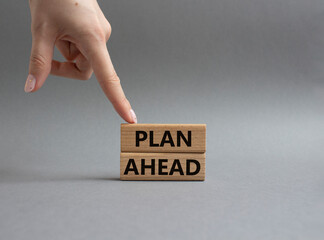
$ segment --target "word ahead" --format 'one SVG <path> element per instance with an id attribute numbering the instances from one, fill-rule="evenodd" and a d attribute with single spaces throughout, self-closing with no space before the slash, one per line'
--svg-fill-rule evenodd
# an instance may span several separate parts
<path id="1" fill-rule="evenodd" d="M 121 124 L 121 152 L 187 152 L 204 153 L 206 149 L 206 125 L 202 124 Z"/>
<path id="2" fill-rule="evenodd" d="M 205 172 L 205 154 L 169 153 L 121 153 L 121 164 L 120 179 L 123 180 L 204 180 Z"/>

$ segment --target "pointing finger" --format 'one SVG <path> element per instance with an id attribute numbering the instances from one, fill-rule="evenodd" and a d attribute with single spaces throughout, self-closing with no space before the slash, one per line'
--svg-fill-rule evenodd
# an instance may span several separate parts
<path id="1" fill-rule="evenodd" d="M 133 111 L 129 102 L 126 98 L 123 90 L 121 86 L 120 80 L 113 66 L 108 50 L 104 41 L 99 41 L 94 44 L 93 45 L 93 41 L 88 41 L 84 43 L 86 55 L 90 62 L 96 77 L 100 85 L 107 97 L 113 105 L 115 109 L 122 118 L 126 121 L 130 123 L 137 123 L 137 119 L 134 111 Z"/>

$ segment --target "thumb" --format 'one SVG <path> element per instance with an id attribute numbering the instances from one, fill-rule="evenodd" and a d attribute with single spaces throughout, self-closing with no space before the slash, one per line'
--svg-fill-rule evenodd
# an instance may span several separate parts
<path id="1" fill-rule="evenodd" d="M 29 74 L 26 81 L 25 88 L 25 92 L 32 92 L 36 91 L 43 85 L 51 70 L 51 63 L 52 61 L 55 42 L 55 38 L 51 38 L 45 34 L 37 34 L 33 35 L 32 45 L 32 49 L 30 59 L 29 70 Z"/>

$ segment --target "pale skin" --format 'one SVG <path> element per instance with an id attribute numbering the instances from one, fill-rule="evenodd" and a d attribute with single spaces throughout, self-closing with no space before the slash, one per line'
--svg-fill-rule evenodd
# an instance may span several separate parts
<path id="1" fill-rule="evenodd" d="M 31 28 L 32 34 L 32 46 L 29 69 L 29 74 L 25 86 L 25 92 L 35 92 L 41 88 L 49 74 L 73 79 L 86 80 L 90 78 L 93 72 L 103 91 L 121 117 L 126 121 L 130 123 L 137 123 L 136 116 L 122 89 L 119 78 L 112 63 L 106 44 L 111 34 L 111 26 L 105 17 L 96 0 L 29 0 L 32 20 Z M 55 46 L 65 58 L 66 62 L 60 62 L 53 59 L 53 52 Z"/>

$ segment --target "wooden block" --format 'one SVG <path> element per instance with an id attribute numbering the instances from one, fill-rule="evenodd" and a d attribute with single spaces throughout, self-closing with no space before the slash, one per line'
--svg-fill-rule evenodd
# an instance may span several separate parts
<path id="1" fill-rule="evenodd" d="M 120 179 L 123 180 L 182 180 L 180 181 L 189 180 L 198 180 L 202 181 L 205 180 L 205 153 L 121 153 L 120 158 Z"/>
<path id="2" fill-rule="evenodd" d="M 206 150 L 206 124 L 121 124 L 121 152 L 170 152 L 181 152 L 204 153 Z"/>

